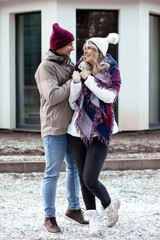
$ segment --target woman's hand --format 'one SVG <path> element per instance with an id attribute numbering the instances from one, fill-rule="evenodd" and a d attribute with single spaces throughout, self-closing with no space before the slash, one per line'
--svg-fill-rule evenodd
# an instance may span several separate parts
<path id="1" fill-rule="evenodd" d="M 72 77 L 72 78 L 75 83 L 79 83 L 81 79 L 81 76 L 79 72 L 78 71 L 74 71 Z"/>
<path id="2" fill-rule="evenodd" d="M 84 71 L 83 69 L 81 73 L 80 71 L 80 77 L 81 75 L 82 79 L 86 80 L 88 77 L 89 76 L 91 75 L 91 71 L 90 71 L 86 69 L 84 69 Z"/>

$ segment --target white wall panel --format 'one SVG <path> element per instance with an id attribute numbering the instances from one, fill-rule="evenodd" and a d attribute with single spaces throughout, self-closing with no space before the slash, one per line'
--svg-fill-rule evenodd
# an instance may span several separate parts
<path id="1" fill-rule="evenodd" d="M 1 53 L 0 60 L 1 65 L 0 66 L 1 87 L 0 102 L 1 111 L 0 124 L 0 128 L 4 128 L 9 129 L 16 127 L 16 97 L 15 90 L 16 86 L 15 71 L 15 14 L 28 12 L 41 11 L 42 27 L 42 54 L 49 49 L 49 37 L 51 33 L 52 29 L 52 22 L 57 21 L 57 8 L 56 1 L 52 0 L 40 1 L 34 0 L 36 1 L 27 1 L 4 1 L 0 3 L 1 8 L 0 9 L 1 22 L 0 27 L 0 36 L 2 36 L 0 42 Z"/>
<path id="2" fill-rule="evenodd" d="M 1 111 L 0 118 L 0 128 L 14 128 L 16 123 L 15 120 L 16 116 L 15 95 L 15 34 L 15 14 L 34 11 L 41 11 L 42 27 L 42 54 L 49 49 L 49 39 L 52 29 L 52 24 L 57 21 L 62 27 L 72 32 L 76 38 L 76 9 L 88 9 L 119 10 L 119 36 L 118 55 L 119 57 L 118 62 L 122 80 L 122 85 L 119 97 L 119 126 L 121 131 L 138 130 L 148 129 L 149 119 L 149 13 L 160 14 L 160 1 L 158 0 L 153 1 L 145 0 L 141 1 L 137 0 L 107 0 L 87 0 L 38 0 L 33 1 L 27 0 L 11 1 L 0 1 L 0 53 L 0 107 Z M 76 58 L 75 51 L 71 56 L 72 61 L 75 62 Z"/>

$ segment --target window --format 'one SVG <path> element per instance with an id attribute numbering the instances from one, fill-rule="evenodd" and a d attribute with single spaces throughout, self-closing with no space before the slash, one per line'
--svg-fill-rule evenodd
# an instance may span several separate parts
<path id="1" fill-rule="evenodd" d="M 16 103 L 17 118 L 16 120 L 17 124 L 16 128 L 31 129 L 40 129 L 39 104 L 39 95 L 36 84 L 34 76 L 36 70 L 41 60 L 41 12 L 34 12 L 36 13 L 31 13 L 17 14 L 16 17 L 16 98 L 17 96 Z"/>
<path id="2" fill-rule="evenodd" d="M 112 32 L 118 33 L 118 11 L 114 10 L 77 10 L 76 19 L 77 17 L 77 61 L 83 54 L 83 46 L 85 42 L 88 38 L 95 37 L 105 37 L 110 33 L 114 33 Z M 113 58 L 117 61 L 118 59 L 118 45 L 111 44 L 110 43 L 109 48 L 107 53 L 111 54 Z M 117 122 L 118 120 L 118 104 L 116 104 L 115 107 L 115 116 Z"/>
<path id="3" fill-rule="evenodd" d="M 149 33 L 150 38 L 149 61 L 149 123 L 150 129 L 156 128 L 160 127 L 160 67 L 159 69 L 160 63 L 160 16 L 152 15 L 150 15 L 150 35 Z"/>
<path id="4" fill-rule="evenodd" d="M 77 60 L 82 56 L 83 52 L 83 45 L 88 38 L 99 36 L 97 37 L 105 37 L 110 33 L 114 32 L 118 33 L 118 11 L 112 10 L 114 11 L 108 10 L 77 10 Z M 110 44 L 108 51 L 117 61 L 118 56 L 117 45 Z"/>

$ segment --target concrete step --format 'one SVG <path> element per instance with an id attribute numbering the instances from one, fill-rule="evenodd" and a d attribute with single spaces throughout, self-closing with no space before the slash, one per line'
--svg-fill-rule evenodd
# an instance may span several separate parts
<path id="1" fill-rule="evenodd" d="M 128 158 L 130 159 L 124 158 L 126 159 L 106 159 L 103 165 L 102 171 L 103 170 L 133 170 L 156 169 L 160 169 L 160 158 Z M 42 159 L 32 161 L 27 159 L 24 161 L 0 161 L 0 173 L 12 173 L 10 172 L 21 173 L 39 172 L 43 172 L 45 168 L 45 161 Z M 65 163 L 63 162 L 62 166 L 61 171 L 65 171 Z"/>

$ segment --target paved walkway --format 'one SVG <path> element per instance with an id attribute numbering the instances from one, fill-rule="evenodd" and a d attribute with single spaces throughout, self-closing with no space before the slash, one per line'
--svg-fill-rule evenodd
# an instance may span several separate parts
<path id="1" fill-rule="evenodd" d="M 153 131 L 127 132 L 123 132 L 112 136 L 110 146 L 109 153 L 105 162 L 103 166 L 103 170 L 132 170 L 155 169 L 160 169 L 160 130 L 155 130 Z M 8 131 L 0 130 L 0 172 L 15 172 L 20 173 L 39 172 L 43 172 L 45 167 L 44 151 L 43 144 L 40 133 L 29 133 Z M 62 171 L 66 170 L 65 169 L 65 164 L 62 165 Z"/>

